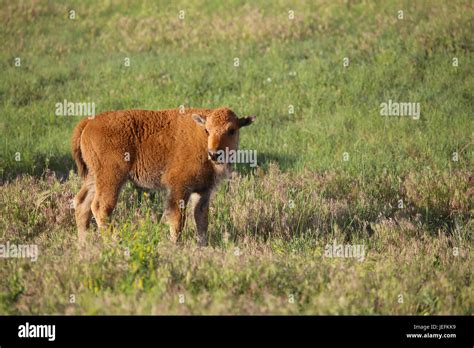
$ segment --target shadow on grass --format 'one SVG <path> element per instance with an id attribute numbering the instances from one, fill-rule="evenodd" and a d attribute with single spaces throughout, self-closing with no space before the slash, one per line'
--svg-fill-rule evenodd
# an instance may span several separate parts
<path id="1" fill-rule="evenodd" d="M 55 155 L 41 154 L 36 154 L 32 161 L 22 161 L 14 162 L 4 168 L 1 174 L 3 182 L 7 182 L 23 174 L 28 174 L 37 177 L 42 177 L 47 170 L 56 172 L 56 177 L 62 180 L 66 179 L 71 170 L 78 172 L 74 161 L 70 154 Z M 268 165 L 273 162 L 278 164 L 279 168 L 283 170 L 292 168 L 297 159 L 293 156 L 272 153 L 258 152 L 257 157 L 257 165 L 264 170 L 268 170 Z M 234 169 L 242 175 L 247 175 L 253 172 L 256 168 L 249 165 L 249 163 L 240 163 L 235 165 Z"/>
<path id="2" fill-rule="evenodd" d="M 257 166 L 266 171 L 270 163 L 277 163 L 279 168 L 283 171 L 292 168 L 297 161 L 297 157 L 293 156 L 274 153 L 258 152 L 257 155 Z M 255 171 L 257 167 L 253 167 L 248 163 L 239 163 L 235 165 L 234 169 L 242 175 L 247 175 Z"/>
<path id="3" fill-rule="evenodd" d="M 76 170 L 75 164 L 70 154 L 56 155 L 36 154 L 31 161 L 22 161 L 14 162 L 10 165 L 7 165 L 3 170 L 1 174 L 2 182 L 8 182 L 24 174 L 30 175 L 34 177 L 42 178 L 44 174 L 51 171 L 55 172 L 57 178 L 62 181 L 68 178 L 70 170 Z"/>

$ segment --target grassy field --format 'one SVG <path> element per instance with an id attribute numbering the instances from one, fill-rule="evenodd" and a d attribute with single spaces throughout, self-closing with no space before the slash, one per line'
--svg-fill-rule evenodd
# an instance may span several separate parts
<path id="1" fill-rule="evenodd" d="M 26 258 L 0 258 L 0 314 L 474 314 L 474 301 L 472 248 L 474 180 L 473 61 L 474 12 L 471 1 L 265 1 L 246 3 L 239 1 L 194 1 L 94 2 L 0 1 L 2 49 L 0 53 L 1 174 L 0 201 L 0 244 L 37 244 L 39 252 L 36 262 Z M 219 187 L 211 203 L 210 225 L 211 243 L 207 248 L 197 248 L 191 222 L 186 228 L 181 245 L 168 242 L 168 228 L 159 222 L 163 209 L 163 193 L 139 192 L 128 184 L 114 214 L 114 230 L 99 235 L 94 229 L 86 249 L 79 251 L 71 201 L 81 185 L 70 154 L 70 135 L 79 117 L 55 116 L 55 104 L 65 101 L 95 103 L 97 112 L 131 108 L 150 109 L 228 106 L 240 115 L 257 115 L 256 124 L 241 132 L 241 148 L 258 150 L 258 169 L 239 164 L 230 180 Z M 390 101 L 420 103 L 420 118 L 381 115 L 381 104 Z M 364 259 L 326 256 L 326 246 L 336 244 L 364 246 Z"/>

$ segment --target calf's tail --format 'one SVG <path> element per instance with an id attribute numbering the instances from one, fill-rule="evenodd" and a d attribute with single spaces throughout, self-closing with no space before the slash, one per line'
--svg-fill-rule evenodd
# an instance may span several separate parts
<path id="1" fill-rule="evenodd" d="M 79 175 L 84 179 L 87 176 L 88 170 L 87 166 L 83 159 L 80 145 L 82 133 L 87 124 L 90 120 L 87 118 L 82 120 L 81 120 L 75 128 L 73 132 L 71 143 L 72 147 L 72 155 L 75 162 L 77 166 Z"/>

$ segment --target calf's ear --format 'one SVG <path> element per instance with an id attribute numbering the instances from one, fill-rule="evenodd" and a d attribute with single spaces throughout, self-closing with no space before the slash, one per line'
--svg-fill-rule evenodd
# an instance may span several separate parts
<path id="1" fill-rule="evenodd" d="M 247 126 L 251 124 L 255 121 L 256 117 L 254 116 L 250 116 L 248 117 L 240 118 L 238 121 L 239 128 L 241 128 Z"/>
<path id="2" fill-rule="evenodd" d="M 192 114 L 192 117 L 194 121 L 198 124 L 202 126 L 204 126 L 206 121 L 203 117 L 198 114 Z"/>

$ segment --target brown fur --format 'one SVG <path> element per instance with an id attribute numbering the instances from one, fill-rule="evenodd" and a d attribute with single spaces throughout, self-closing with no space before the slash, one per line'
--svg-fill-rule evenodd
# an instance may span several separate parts
<path id="1" fill-rule="evenodd" d="M 85 240 L 85 234 L 93 214 L 100 229 L 106 227 L 112 212 L 115 207 L 121 187 L 129 179 L 139 186 L 151 189 L 164 188 L 168 190 L 167 206 L 163 218 L 170 226 L 171 240 L 177 241 L 184 224 L 185 207 L 192 194 L 194 215 L 198 232 L 198 242 L 205 245 L 207 237 L 209 199 L 211 191 L 228 170 L 228 165 L 215 163 L 207 153 L 227 148 L 236 150 L 238 145 L 239 129 L 253 122 L 253 117 L 239 119 L 228 107 L 218 109 L 186 109 L 183 114 L 177 109 L 157 111 L 143 110 L 133 110 L 105 112 L 92 119 L 84 119 L 75 128 L 72 139 L 72 153 L 83 181 L 82 188 L 75 198 L 75 215 L 81 243 Z M 232 135 L 228 130 L 232 128 L 236 132 Z"/>

